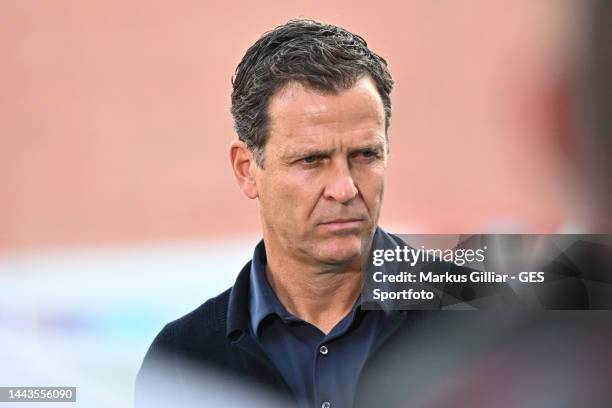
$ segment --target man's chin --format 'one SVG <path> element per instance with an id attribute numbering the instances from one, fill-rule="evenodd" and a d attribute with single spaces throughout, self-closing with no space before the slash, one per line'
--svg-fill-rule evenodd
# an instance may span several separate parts
<path id="1" fill-rule="evenodd" d="M 328 241 L 323 244 L 324 246 L 320 251 L 320 259 L 327 263 L 340 265 L 352 262 L 360 259 L 363 252 L 362 241 L 361 236 L 349 235 L 344 236 L 337 236 L 328 240 Z"/>

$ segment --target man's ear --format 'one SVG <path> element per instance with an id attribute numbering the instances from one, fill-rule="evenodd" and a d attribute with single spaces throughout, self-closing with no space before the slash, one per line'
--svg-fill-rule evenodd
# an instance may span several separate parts
<path id="1" fill-rule="evenodd" d="M 254 171 L 257 166 L 253 153 L 248 148 L 245 143 L 237 139 L 231 142 L 229 149 L 230 162 L 236 179 L 240 188 L 247 197 L 253 199 L 258 197 L 257 184 L 256 186 Z"/>

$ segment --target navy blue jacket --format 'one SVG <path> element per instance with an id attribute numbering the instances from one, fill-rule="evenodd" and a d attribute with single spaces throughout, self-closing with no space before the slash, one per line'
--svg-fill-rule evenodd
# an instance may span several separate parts
<path id="1" fill-rule="evenodd" d="M 253 392 L 260 397 L 262 404 L 284 406 L 296 404 L 292 391 L 250 332 L 249 293 L 251 261 L 239 273 L 234 286 L 216 297 L 209 300 L 192 312 L 166 325 L 154 340 L 147 353 L 136 381 L 135 400 L 137 407 L 171 406 L 208 406 L 203 400 L 215 394 L 211 401 L 220 406 L 233 405 L 223 399 L 234 397 L 250 387 L 256 386 Z M 366 371 L 370 361 L 387 340 L 388 336 L 379 340 L 373 348 L 362 372 Z M 385 239 L 400 243 L 397 237 L 385 233 Z M 256 406 L 253 401 L 249 401 L 249 406 Z M 243 396 L 250 398 L 250 391 Z M 418 312 L 411 312 L 415 317 Z"/>
<path id="2" fill-rule="evenodd" d="M 477 395 L 481 403 L 469 406 L 501 406 L 498 391 L 503 388 L 522 402 L 510 406 L 538 406 L 544 391 L 552 402 L 558 389 L 573 391 L 561 399 L 568 401 L 581 402 L 571 406 L 594 406 L 583 402 L 586 395 L 598 401 L 611 400 L 607 382 L 590 380 L 611 378 L 609 345 L 612 340 L 611 311 L 589 312 L 572 311 L 515 313 L 500 311 L 410 311 L 404 324 L 391 335 L 379 342 L 369 356 L 361 373 L 355 398 L 355 407 L 381 406 L 459 406 Z M 135 400 L 138 407 L 249 406 L 290 406 L 295 403 L 291 390 L 250 333 L 249 294 L 250 261 L 242 270 L 232 288 L 211 299 L 189 314 L 165 326 L 155 339 L 146 355 L 136 382 Z M 560 389 L 557 382 L 543 380 L 565 375 Z M 399 243 L 398 238 L 389 234 L 386 238 Z M 573 363 L 572 367 L 564 367 L 565 360 Z M 525 377 L 531 386 L 526 388 Z"/>

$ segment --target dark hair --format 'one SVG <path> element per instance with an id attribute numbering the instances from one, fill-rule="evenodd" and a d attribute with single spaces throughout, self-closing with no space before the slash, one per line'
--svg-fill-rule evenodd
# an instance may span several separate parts
<path id="1" fill-rule="evenodd" d="M 263 152 L 266 141 L 268 121 L 267 110 L 270 98 L 286 83 L 294 81 L 323 92 L 336 92 L 340 89 L 348 89 L 364 75 L 368 75 L 373 79 L 382 100 L 384 108 L 386 130 L 390 124 L 391 110 L 390 94 L 393 82 L 384 59 L 368 49 L 366 41 L 361 37 L 337 26 L 325 24 L 316 21 L 299 19 L 290 21 L 266 33 L 249 48 L 237 68 L 232 82 L 233 86 L 231 111 L 236 131 L 239 137 L 255 155 L 258 165 L 263 166 Z"/>

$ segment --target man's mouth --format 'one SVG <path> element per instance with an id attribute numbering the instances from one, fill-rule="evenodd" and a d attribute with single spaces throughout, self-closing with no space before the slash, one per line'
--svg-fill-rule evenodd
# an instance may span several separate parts
<path id="1" fill-rule="evenodd" d="M 339 218 L 323 222 L 319 225 L 323 226 L 326 229 L 333 231 L 345 231 L 349 230 L 360 229 L 365 220 L 362 218 Z"/>

